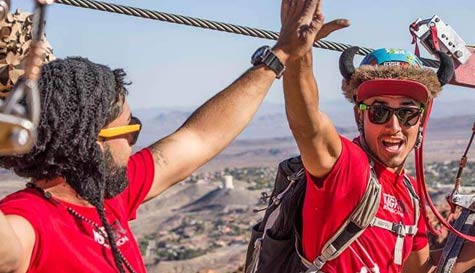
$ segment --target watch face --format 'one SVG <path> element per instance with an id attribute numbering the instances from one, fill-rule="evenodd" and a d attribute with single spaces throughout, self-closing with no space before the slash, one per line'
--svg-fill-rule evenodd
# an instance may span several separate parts
<path id="1" fill-rule="evenodd" d="M 270 50 L 269 46 L 263 46 L 259 48 L 258 48 L 252 56 L 251 61 L 252 64 L 255 65 L 262 63 L 263 58 L 265 57 L 267 52 Z"/>

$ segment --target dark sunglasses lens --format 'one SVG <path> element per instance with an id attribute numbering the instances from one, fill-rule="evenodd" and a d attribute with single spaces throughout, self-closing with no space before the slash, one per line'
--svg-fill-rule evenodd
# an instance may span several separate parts
<path id="1" fill-rule="evenodd" d="M 141 121 L 136 117 L 132 116 L 130 121 L 129 124 L 129 125 L 133 125 L 137 124 L 141 125 Z"/>
<path id="2" fill-rule="evenodd" d="M 414 108 L 400 108 L 396 110 L 396 115 L 401 124 L 402 124 L 406 126 L 413 126 L 418 122 L 420 115 L 420 109 Z"/>
<path id="3" fill-rule="evenodd" d="M 373 123 L 378 124 L 382 124 L 386 123 L 391 115 L 391 109 L 388 108 L 382 105 L 374 105 L 369 108 L 369 118 Z"/>
<path id="4" fill-rule="evenodd" d="M 135 132 L 131 133 L 131 140 L 130 145 L 132 145 L 136 144 L 137 141 L 140 134 L 141 128 L 142 130 L 142 125 L 140 120 L 136 117 L 132 116 L 130 121 L 129 125 L 134 125 L 136 124 L 140 125 L 140 130 Z"/>
<path id="5" fill-rule="evenodd" d="M 130 145 L 135 145 L 138 139 L 140 132 L 141 131 L 139 131 L 131 133 L 131 138 Z"/>

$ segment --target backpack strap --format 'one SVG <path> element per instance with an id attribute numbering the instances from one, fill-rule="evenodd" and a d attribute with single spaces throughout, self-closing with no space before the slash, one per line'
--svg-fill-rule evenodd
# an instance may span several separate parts
<path id="1" fill-rule="evenodd" d="M 377 227 L 390 231 L 397 234 L 396 245 L 395 243 L 394 259 L 394 263 L 398 265 L 402 265 L 402 257 L 404 240 L 405 236 L 409 235 L 414 236 L 417 232 L 417 223 L 414 225 L 405 225 L 398 223 L 391 222 L 377 217 L 375 217 L 371 225 Z"/>
<path id="2" fill-rule="evenodd" d="M 327 242 L 323 247 L 321 255 L 316 258 L 313 262 L 307 261 L 299 251 L 299 247 L 296 247 L 297 252 L 302 262 L 308 269 L 305 273 L 318 273 L 327 262 L 336 258 L 350 245 L 357 239 L 372 222 L 378 209 L 381 196 L 381 186 L 373 169 L 371 166 L 371 174 L 364 194 L 358 205 L 341 227 Z M 296 246 L 298 242 L 296 238 Z"/>
<path id="3" fill-rule="evenodd" d="M 280 214 L 281 210 L 281 203 L 282 199 L 287 192 L 295 185 L 296 181 L 297 181 L 303 176 L 305 172 L 303 168 L 298 171 L 288 176 L 287 177 L 287 178 L 289 182 L 288 186 L 280 193 L 276 196 L 273 196 L 269 205 L 268 208 L 271 206 L 276 206 L 278 207 L 274 210 L 272 212 L 269 216 L 265 224 L 264 233 L 268 230 L 273 227 Z"/>
<path id="4" fill-rule="evenodd" d="M 371 225 L 377 227 L 390 231 L 397 234 L 397 236 L 394 254 L 394 263 L 398 265 L 402 265 L 402 259 L 404 239 L 407 235 L 413 236 L 417 233 L 418 227 L 418 222 L 420 214 L 419 199 L 414 189 L 412 184 L 407 176 L 404 176 L 404 182 L 406 189 L 407 189 L 412 200 L 414 211 L 414 225 L 404 225 L 400 223 L 396 223 L 392 222 L 376 217 L 372 221 Z"/>
<path id="5" fill-rule="evenodd" d="M 403 180 L 407 190 L 409 191 L 412 201 L 414 210 L 414 217 L 416 225 L 417 225 L 418 222 L 420 217 L 420 201 L 419 197 L 416 192 L 408 176 L 406 175 L 405 175 Z"/>

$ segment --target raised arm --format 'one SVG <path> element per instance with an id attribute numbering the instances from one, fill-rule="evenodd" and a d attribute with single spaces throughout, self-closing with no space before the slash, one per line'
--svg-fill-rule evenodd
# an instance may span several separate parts
<path id="1" fill-rule="evenodd" d="M 187 177 L 195 170 L 210 160 L 234 139 L 251 119 L 261 103 L 276 76 L 274 72 L 263 66 L 259 66 L 251 69 L 228 87 L 209 100 L 195 111 L 185 123 L 175 132 L 150 146 L 155 162 L 155 180 L 151 191 L 147 199 L 155 196 L 169 187 Z"/>
<path id="2" fill-rule="evenodd" d="M 13 247 L 17 246 L 14 240 L 12 240 L 14 237 L 14 233 L 11 227 L 4 214 L 0 210 L 0 241 L 2 242 L 0 245 L 0 257 L 2 257 L 0 260 L 0 272 L 10 272 L 18 266 L 19 262 L 19 256 L 15 251 L 11 251 Z"/>
<path id="3" fill-rule="evenodd" d="M 327 115 L 320 111 L 319 106 L 319 96 L 318 87 L 313 72 L 313 62 L 312 53 L 310 50 L 306 55 L 299 59 L 291 60 L 287 63 L 287 69 L 284 75 L 284 92 L 286 104 L 286 111 L 289 124 L 300 151 L 304 165 L 311 174 L 317 177 L 324 177 L 331 169 L 340 155 L 341 149 L 341 142 L 336 129 Z M 339 19 L 323 25 L 318 30 L 313 39 L 318 40 L 327 36 L 333 31 L 349 26 L 348 20 Z M 318 5 L 315 15 L 319 20 L 323 21 L 323 15 L 321 14 L 320 5 Z M 284 23 L 286 19 L 286 12 L 283 8 L 283 14 L 282 19 Z"/>
<path id="4" fill-rule="evenodd" d="M 228 87 L 216 95 L 195 111 L 189 119 L 174 133 L 150 146 L 155 160 L 155 180 L 151 190 L 146 200 L 157 195 L 169 187 L 187 177 L 195 170 L 207 162 L 221 151 L 241 132 L 251 119 L 257 110 L 276 76 L 274 72 L 263 65 L 259 65 L 250 69 Z M 272 50 L 284 65 L 290 59 L 298 59 L 310 50 L 313 40 L 309 36 L 316 30 L 315 26 L 319 23 L 315 21 L 314 15 L 318 0 L 283 0 L 283 5 L 288 6 L 289 14 L 287 22 L 283 24 L 278 42 Z"/>
<path id="5" fill-rule="evenodd" d="M 312 66 L 312 54 L 310 53 L 303 58 L 288 65 L 288 69 L 284 76 L 284 93 L 285 97 L 287 118 L 294 137 L 296 141 L 305 167 L 311 174 L 317 177 L 322 177 L 329 172 L 340 154 L 341 150 L 341 143 L 337 132 L 330 119 L 319 108 L 319 97 L 318 88 L 314 78 Z"/>
<path id="6" fill-rule="evenodd" d="M 5 216 L 0 210 L 0 273 L 23 273 L 27 270 L 30 260 L 35 240 L 35 236 L 34 231 L 30 223 L 20 216 L 12 215 Z"/>

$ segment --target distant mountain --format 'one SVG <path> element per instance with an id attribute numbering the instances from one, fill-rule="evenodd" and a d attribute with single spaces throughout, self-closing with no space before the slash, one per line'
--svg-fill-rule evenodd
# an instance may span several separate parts
<path id="1" fill-rule="evenodd" d="M 434 118 L 429 122 L 428 129 L 430 131 L 445 131 L 450 133 L 449 129 L 450 130 L 463 130 L 467 131 L 467 135 L 470 132 L 475 120 L 475 114 L 465 115 L 445 117 Z"/>
<path id="2" fill-rule="evenodd" d="M 143 133 L 139 140 L 139 144 L 148 144 L 160 137 L 166 136 L 174 131 L 182 124 L 183 124 L 193 111 L 194 110 L 184 108 L 179 110 L 171 109 L 140 109 L 133 112 L 142 120 L 143 126 Z M 286 137 L 291 136 L 283 107 L 283 105 L 274 105 L 272 104 L 262 108 L 239 137 L 241 139 L 253 139 L 275 137 Z"/>
<path id="3" fill-rule="evenodd" d="M 255 205 L 257 202 L 255 196 L 250 195 L 248 190 L 242 189 L 227 189 L 217 188 L 195 201 L 180 208 L 180 211 L 187 212 L 191 212 L 207 210 L 217 210 L 221 211 L 230 206 L 245 207 Z"/>
<path id="4" fill-rule="evenodd" d="M 459 116 L 475 115 L 475 91 L 473 98 L 454 100 L 455 99 L 447 100 L 448 99 L 440 100 L 436 99 L 433 108 L 431 116 L 434 118 L 445 118 Z"/>
<path id="5" fill-rule="evenodd" d="M 194 110 L 193 108 L 163 108 L 159 109 L 139 109 L 133 112 L 142 120 L 144 126 L 142 135 L 139 140 L 139 146 L 145 146 L 160 138 L 165 136 L 175 131 L 180 125 L 184 123 Z M 239 140 L 250 139 L 261 139 L 291 137 L 291 132 L 288 125 L 283 104 L 264 103 L 254 118 L 238 138 Z M 435 103 L 431 116 L 431 121 L 429 125 L 429 130 L 452 130 L 470 127 L 475 117 L 475 99 L 472 100 L 448 101 L 447 100 Z M 322 111 L 326 112 L 333 121 L 340 133 L 347 134 L 352 134 L 357 131 L 354 124 L 353 111 L 351 105 L 347 102 L 343 100 L 323 102 L 321 104 Z"/>

